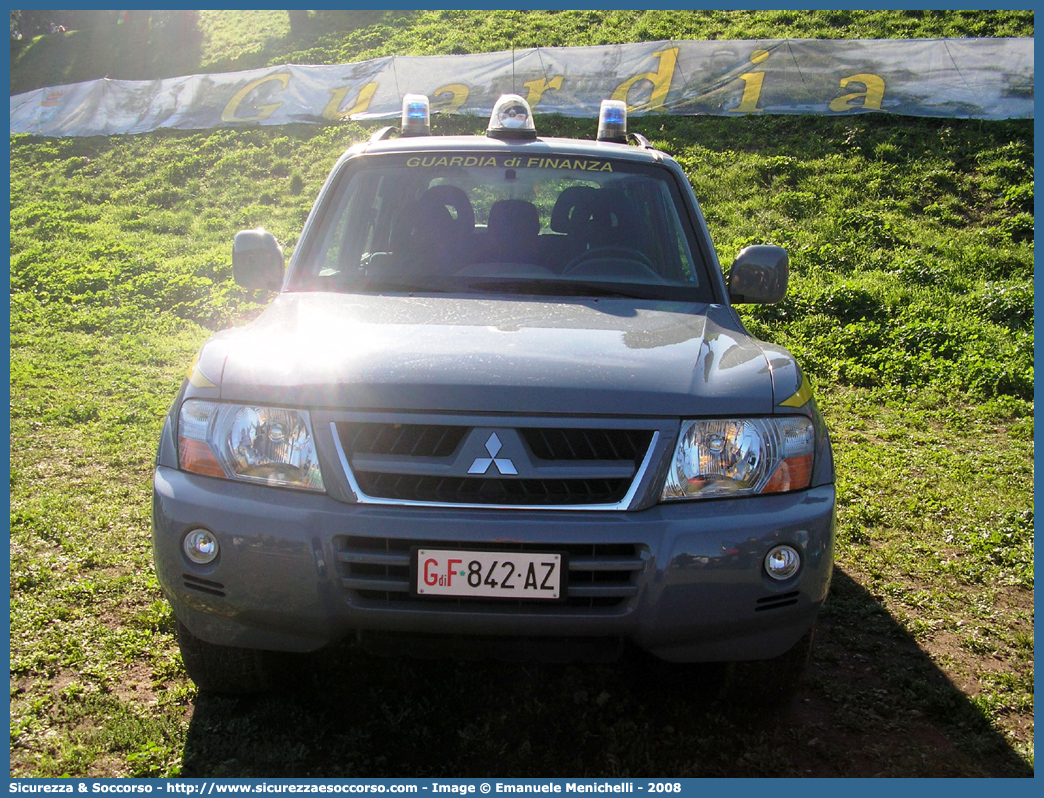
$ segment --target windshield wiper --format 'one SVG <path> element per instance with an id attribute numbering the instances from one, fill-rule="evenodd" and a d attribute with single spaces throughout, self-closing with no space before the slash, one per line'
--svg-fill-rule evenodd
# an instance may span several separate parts
<path id="1" fill-rule="evenodd" d="M 554 279 L 507 279 L 486 279 L 470 281 L 466 284 L 469 289 L 475 289 L 539 295 L 652 299 L 663 298 L 663 286 L 646 286 L 631 284 L 619 284 L 589 281 Z"/>
<path id="2" fill-rule="evenodd" d="M 380 280 L 362 280 L 357 282 L 340 285 L 340 290 L 352 293 L 377 293 L 384 292 L 407 293 L 422 292 L 443 293 L 451 289 L 441 280 L 437 282 L 420 280 L 412 281 Z"/>

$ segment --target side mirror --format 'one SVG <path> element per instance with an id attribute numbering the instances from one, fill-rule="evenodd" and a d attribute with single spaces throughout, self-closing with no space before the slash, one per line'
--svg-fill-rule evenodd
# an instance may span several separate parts
<path id="1" fill-rule="evenodd" d="M 233 271 L 235 283 L 245 288 L 277 291 L 281 286 L 284 273 L 284 259 L 282 250 L 273 234 L 259 227 L 258 229 L 241 231 L 235 236 L 233 248 Z"/>
<path id="2" fill-rule="evenodd" d="M 765 304 L 776 303 L 783 299 L 787 290 L 789 258 L 785 249 L 774 245 L 753 245 L 745 248 L 739 253 L 730 270 L 728 285 L 729 298 L 732 303 L 744 303 Z"/>

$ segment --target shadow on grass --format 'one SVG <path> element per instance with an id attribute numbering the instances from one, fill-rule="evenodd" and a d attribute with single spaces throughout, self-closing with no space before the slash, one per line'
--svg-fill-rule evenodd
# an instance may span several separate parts
<path id="1" fill-rule="evenodd" d="M 61 34 L 49 34 L 10 43 L 10 91 L 12 95 L 40 88 L 103 78 L 135 80 L 150 80 L 204 72 L 236 71 L 263 67 L 293 52 L 306 52 L 331 34 L 344 37 L 362 29 L 374 27 L 378 36 L 390 27 L 406 24 L 417 12 L 407 11 L 320 10 L 313 13 L 306 23 L 286 36 L 269 39 L 261 49 L 244 53 L 201 66 L 203 36 L 196 11 L 135 11 L 129 23 L 117 25 L 115 12 L 104 12 L 88 26 Z"/>
<path id="2" fill-rule="evenodd" d="M 198 70 L 201 55 L 202 35 L 198 27 L 198 14 L 194 11 L 175 11 L 153 12 L 135 11 L 129 23 L 116 25 L 114 13 L 111 20 L 64 33 L 39 36 L 31 40 L 11 43 L 10 64 L 10 91 L 12 95 L 40 88 L 103 78 L 135 80 L 155 79 L 190 74 Z"/>
<path id="3" fill-rule="evenodd" d="M 351 40 L 354 33 L 369 28 L 375 29 L 359 46 L 371 46 L 387 34 L 389 28 L 407 24 L 418 13 L 414 11 L 396 10 L 331 10 L 314 10 L 306 23 L 300 23 L 285 37 L 268 39 L 259 50 L 241 53 L 233 57 L 208 63 L 202 71 L 210 72 L 238 71 L 264 67 L 275 62 L 305 64 L 316 62 L 316 58 L 309 51 L 324 44 L 328 44 L 331 36 L 336 43 L 344 39 Z M 346 63 L 354 59 L 350 53 L 339 60 Z M 326 63 L 326 54 L 318 58 L 318 63 Z"/>
<path id="4" fill-rule="evenodd" d="M 184 776 L 403 776 L 708 776 L 1032 776 L 1032 770 L 894 620 L 858 583 L 837 570 L 830 601 L 821 619 L 817 649 L 805 684 L 791 703 L 783 708 L 713 700 L 725 669 L 719 666 L 670 666 L 633 653 L 614 665 L 557 666 L 373 658 L 346 643 L 305 659 L 287 675 L 286 690 L 272 696 L 233 699 L 201 695 L 196 703 L 183 756 Z"/>

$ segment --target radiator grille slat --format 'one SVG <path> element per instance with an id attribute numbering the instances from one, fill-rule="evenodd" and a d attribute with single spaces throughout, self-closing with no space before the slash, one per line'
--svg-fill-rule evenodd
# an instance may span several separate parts
<path id="1" fill-rule="evenodd" d="M 518 431 L 535 456 L 542 460 L 556 461 L 571 460 L 640 461 L 649 442 L 649 430 L 565 428 L 523 428 Z"/>
<path id="2" fill-rule="evenodd" d="M 569 595 L 573 597 L 623 598 L 637 596 L 638 589 L 636 585 L 579 585 L 581 586 L 570 586 Z"/>
<path id="3" fill-rule="evenodd" d="M 401 567 L 409 567 L 409 554 L 401 552 L 380 552 L 363 549 L 347 549 L 338 551 L 338 561 L 363 565 L 371 565 Z"/>
<path id="4" fill-rule="evenodd" d="M 391 499 L 437 503 L 533 505 L 609 504 L 620 500 L 630 486 L 631 479 L 506 479 L 475 477 L 447 477 L 360 471 L 355 474 L 361 488 L 367 495 Z"/>
<path id="5" fill-rule="evenodd" d="M 569 565 L 571 571 L 638 571 L 644 569 L 644 564 L 640 557 L 626 558 L 590 557 L 577 556 L 570 559 Z"/>
<path id="6" fill-rule="evenodd" d="M 374 422 L 354 422 L 337 424 L 345 451 L 350 453 L 420 457 L 444 457 L 452 455 L 470 428 L 462 426 L 382 423 Z"/>
<path id="7" fill-rule="evenodd" d="M 409 592 L 409 581 L 396 579 L 382 579 L 375 577 L 343 577 L 341 581 L 342 585 L 351 590 L 385 591 L 386 592 L 405 593 Z"/>

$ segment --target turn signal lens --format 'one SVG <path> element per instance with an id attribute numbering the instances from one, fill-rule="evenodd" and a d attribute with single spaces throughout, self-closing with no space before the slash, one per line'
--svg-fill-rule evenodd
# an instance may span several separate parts
<path id="1" fill-rule="evenodd" d="M 812 467 L 812 455 L 808 454 L 786 459 L 780 463 L 766 485 L 762 490 L 763 493 L 782 492 L 807 487 L 810 482 Z"/>
<path id="2" fill-rule="evenodd" d="M 184 438 L 179 438 L 179 459 L 180 465 L 183 470 L 210 476 L 227 477 L 227 475 L 209 446 L 206 442 Z"/>

